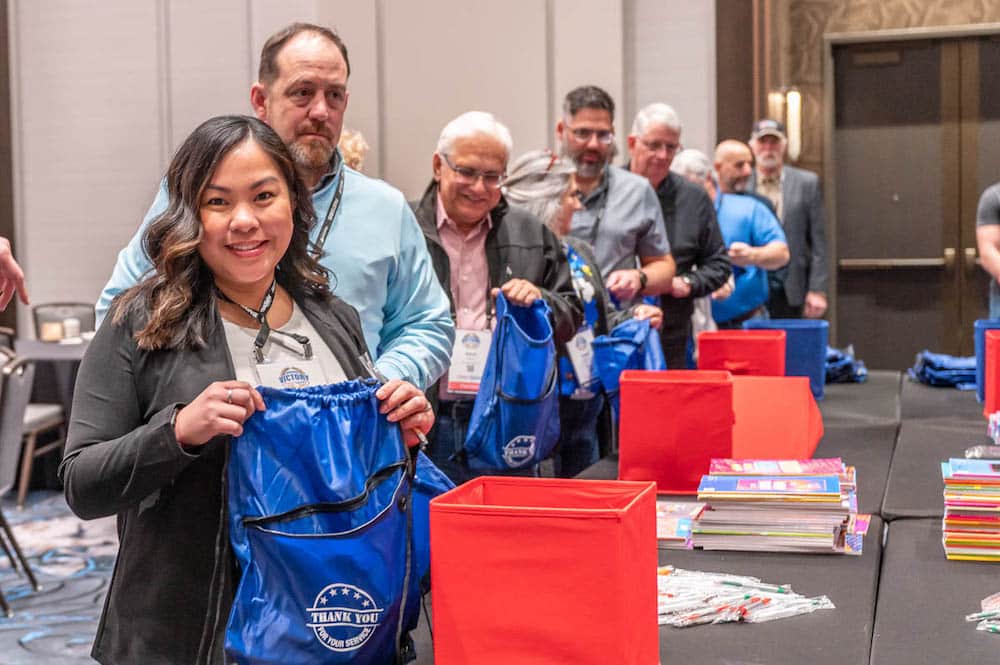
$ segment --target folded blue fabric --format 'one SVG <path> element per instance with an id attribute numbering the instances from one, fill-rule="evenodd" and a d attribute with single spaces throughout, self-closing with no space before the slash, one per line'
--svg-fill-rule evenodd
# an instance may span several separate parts
<path id="1" fill-rule="evenodd" d="M 849 345 L 841 350 L 827 345 L 825 383 L 861 383 L 867 381 L 868 371 L 863 361 L 856 359 L 854 353 L 853 345 Z"/>
<path id="2" fill-rule="evenodd" d="M 960 390 L 974 390 L 976 386 L 976 356 L 966 357 L 959 357 L 936 353 L 925 350 L 917 354 L 914 366 L 907 371 L 911 380 L 934 386 L 947 387 L 954 387 Z"/>

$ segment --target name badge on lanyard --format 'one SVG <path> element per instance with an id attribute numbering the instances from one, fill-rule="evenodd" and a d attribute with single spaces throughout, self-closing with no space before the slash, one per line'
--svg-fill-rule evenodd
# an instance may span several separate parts
<path id="1" fill-rule="evenodd" d="M 586 388 L 596 380 L 593 371 L 593 350 L 594 332 L 592 326 L 583 325 L 565 346 L 578 383 L 582 388 Z"/>
<path id="2" fill-rule="evenodd" d="M 454 394 L 468 394 L 473 395 L 477 393 L 484 373 L 491 342 L 492 334 L 491 330 L 479 330 L 457 329 L 448 372 L 448 378 L 447 391 Z"/>
<path id="3" fill-rule="evenodd" d="M 254 359 L 252 365 L 260 385 L 282 389 L 299 389 L 327 383 L 324 371 L 318 361 L 314 358 L 291 359 L 279 362 L 258 362 Z"/>
<path id="4" fill-rule="evenodd" d="M 259 310 L 255 310 L 234 301 L 217 288 L 217 292 L 221 298 L 239 307 L 261 325 L 254 340 L 251 358 L 251 365 L 260 385 L 282 389 L 298 389 L 327 383 L 323 368 L 313 356 L 310 340 L 304 335 L 272 329 L 267 320 L 267 314 L 273 304 L 277 283 L 273 280 L 264 297 Z M 301 358 L 279 359 L 273 362 L 264 356 L 263 350 L 272 332 L 291 339 L 302 346 Z"/>

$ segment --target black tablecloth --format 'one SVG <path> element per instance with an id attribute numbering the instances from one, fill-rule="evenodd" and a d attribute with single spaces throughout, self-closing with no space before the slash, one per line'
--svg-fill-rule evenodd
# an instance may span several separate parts
<path id="1" fill-rule="evenodd" d="M 890 522 L 883 559 L 871 657 L 871 665 L 995 665 L 1000 662 L 1000 636 L 975 630 L 975 624 L 964 622 L 964 615 L 979 611 L 981 599 L 1000 590 L 1000 568 L 995 564 L 946 561 L 941 543 L 941 525 L 938 519 L 906 519 Z"/>
<path id="2" fill-rule="evenodd" d="M 843 423 L 858 424 L 886 424 L 899 422 L 899 386 L 902 375 L 897 371 L 876 370 L 870 372 L 867 383 L 857 384 L 830 384 L 825 386 L 825 399 L 818 404 L 826 426 Z"/>
<path id="3" fill-rule="evenodd" d="M 904 377 L 902 382 L 900 398 L 900 414 L 902 420 L 949 417 L 967 420 L 983 419 L 983 405 L 977 401 L 975 391 L 961 391 L 954 388 L 934 387 L 914 382 Z"/>
<path id="4" fill-rule="evenodd" d="M 661 627 L 661 663 L 765 665 L 796 665 L 827 663 L 831 665 L 864 665 L 868 663 L 881 556 L 882 521 L 875 516 L 865 541 L 863 556 L 786 554 L 742 552 L 660 551 L 660 563 L 687 569 L 751 575 L 774 584 L 790 584 L 795 592 L 809 596 L 827 595 L 837 608 L 755 625 L 708 625 L 682 629 Z"/>
<path id="5" fill-rule="evenodd" d="M 664 626 L 659 629 L 661 664 L 681 663 L 693 665 L 802 665 L 806 663 L 837 665 L 868 665 L 881 556 L 881 520 L 874 518 L 861 556 L 786 554 L 742 552 L 659 551 L 659 563 L 685 569 L 751 575 L 774 584 L 789 584 L 795 592 L 809 596 L 827 595 L 837 608 L 755 625 L 743 624 L 707 625 L 680 629 Z M 430 665 L 433 661 L 433 650 L 426 619 L 422 615 L 420 625 L 413 635 L 417 648 L 417 665 Z"/>
<path id="6" fill-rule="evenodd" d="M 845 463 L 856 467 L 858 487 L 858 512 L 877 514 L 881 512 L 887 477 L 889 473 L 898 427 L 894 422 L 885 424 L 852 425 L 826 425 L 824 435 L 814 454 L 815 458 L 830 457 L 840 457 Z"/>
<path id="7" fill-rule="evenodd" d="M 964 420 L 949 418 L 904 420 L 901 425 L 896 447 L 889 473 L 881 514 L 888 520 L 904 517 L 941 517 L 943 513 L 943 483 L 941 478 L 940 463 L 952 457 L 964 457 L 965 448 L 974 445 L 991 443 L 986 434 L 986 422 L 981 417 L 977 420 Z"/>

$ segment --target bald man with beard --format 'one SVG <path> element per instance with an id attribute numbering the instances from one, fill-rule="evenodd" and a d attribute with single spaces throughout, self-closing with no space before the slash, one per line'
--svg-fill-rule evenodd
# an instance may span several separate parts
<path id="1" fill-rule="evenodd" d="M 728 297 L 722 297 L 723 293 L 713 294 L 713 317 L 720 328 L 739 328 L 745 320 L 768 317 L 766 305 L 769 295 L 767 271 L 779 269 L 787 264 L 790 256 L 786 239 L 778 220 L 768 207 L 754 198 L 740 195 L 752 173 L 753 158 L 749 147 L 745 143 L 727 139 L 717 146 L 714 157 L 714 168 L 718 187 L 705 187 L 714 201 L 717 219 L 733 269 L 735 288 Z"/>

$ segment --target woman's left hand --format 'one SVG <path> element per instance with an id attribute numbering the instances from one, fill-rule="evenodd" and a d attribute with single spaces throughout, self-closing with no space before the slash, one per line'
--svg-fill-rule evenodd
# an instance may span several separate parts
<path id="1" fill-rule="evenodd" d="M 640 320 L 648 319 L 652 328 L 658 330 L 662 324 L 663 315 L 662 310 L 658 307 L 646 304 L 640 304 L 635 307 L 633 311 L 633 318 Z"/>
<path id="2" fill-rule="evenodd" d="M 418 444 L 420 440 L 416 432 L 426 435 L 433 426 L 435 419 L 430 403 L 422 391 L 411 383 L 397 379 L 393 379 L 385 383 L 375 394 L 381 403 L 380 408 L 380 413 L 385 414 L 388 421 L 398 423 L 402 429 L 406 445 L 411 447 Z"/>

